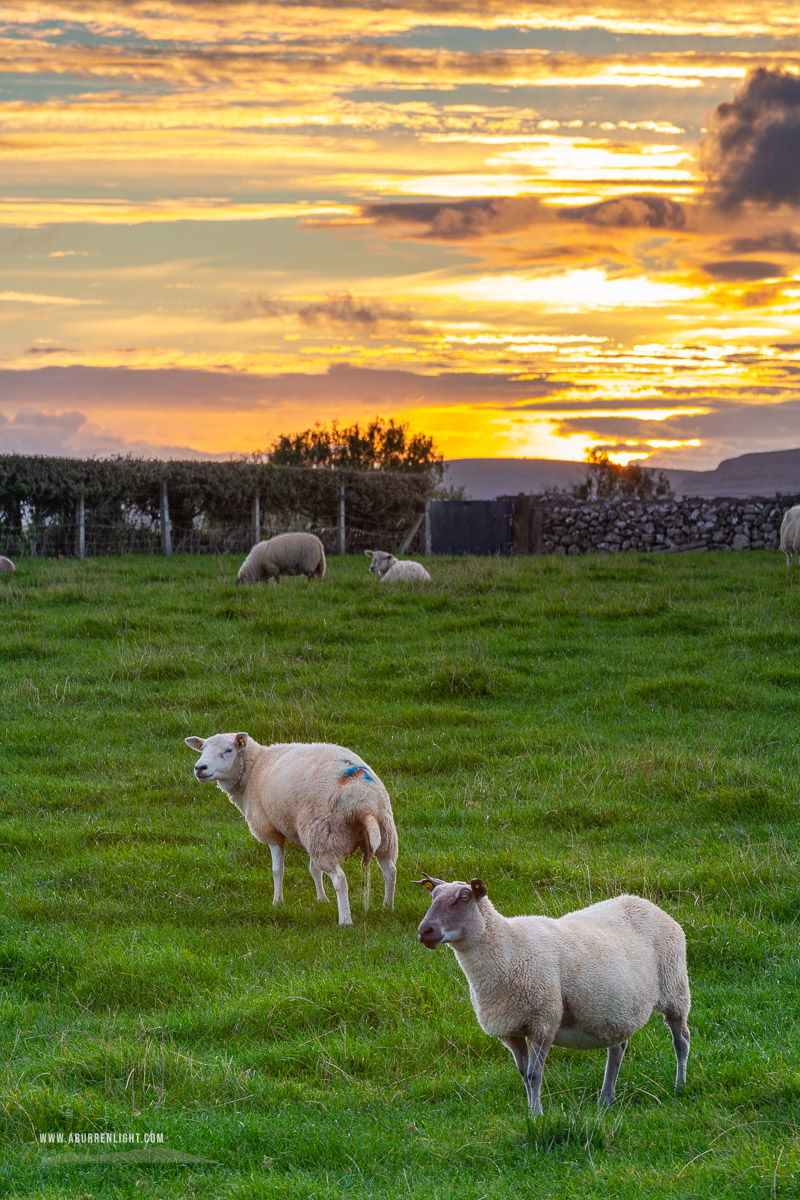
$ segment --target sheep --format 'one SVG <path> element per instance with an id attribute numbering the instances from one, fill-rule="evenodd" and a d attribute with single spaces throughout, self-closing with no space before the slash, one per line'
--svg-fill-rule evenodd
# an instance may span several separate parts
<path id="1" fill-rule="evenodd" d="M 268 540 L 257 543 L 250 551 L 239 570 L 236 584 L 255 583 L 261 580 L 273 580 L 277 583 L 282 575 L 306 575 L 309 581 L 316 576 L 321 582 L 325 577 L 326 563 L 324 547 L 319 538 L 309 533 L 297 532 L 278 535 Z"/>
<path id="2" fill-rule="evenodd" d="M 780 548 L 786 556 L 787 567 L 791 567 L 793 554 L 800 560 L 800 505 L 795 505 L 785 512 L 780 528 Z"/>
<path id="3" fill-rule="evenodd" d="M 378 574 L 383 582 L 410 581 L 431 581 L 431 576 L 421 563 L 411 560 L 399 560 L 389 553 L 382 551 L 365 550 L 364 552 L 371 560 L 369 572 Z"/>
<path id="4" fill-rule="evenodd" d="M 12 560 L 4 556 L 0 555 L 0 572 L 14 572 L 16 568 Z"/>
<path id="5" fill-rule="evenodd" d="M 607 1048 L 607 1061 L 599 1103 L 609 1105 L 614 1101 L 618 1072 L 629 1037 L 646 1023 L 654 1010 L 661 1012 L 670 1029 L 677 1061 L 676 1090 L 685 1084 L 690 1035 L 686 1024 L 690 1003 L 683 928 L 665 912 L 644 898 L 625 894 L 554 919 L 546 916 L 503 917 L 491 904 L 483 880 L 447 882 L 426 876 L 417 882 L 433 893 L 428 913 L 419 926 L 419 942 L 433 950 L 442 943 L 450 945 L 468 981 L 472 1004 L 482 1030 L 504 1042 L 522 1076 L 532 1114 L 542 1113 L 540 1092 L 544 1061 L 552 1044 L 578 1049 Z"/>
<path id="6" fill-rule="evenodd" d="M 374 853 L 385 879 L 384 906 L 393 908 L 398 843 L 390 800 L 384 784 L 362 758 L 345 747 L 322 743 L 279 743 L 262 746 L 245 732 L 216 734 L 209 738 L 186 737 L 185 744 L 202 753 L 193 770 L 198 781 L 214 780 L 244 817 L 253 836 L 270 846 L 274 886 L 273 905 L 282 904 L 285 842 L 304 848 L 310 857 L 309 869 L 316 887 L 317 901 L 328 902 L 323 885 L 323 872 L 329 875 L 337 894 L 339 926 L 352 926 L 346 875 L 339 864 L 359 848 L 365 867 Z"/>

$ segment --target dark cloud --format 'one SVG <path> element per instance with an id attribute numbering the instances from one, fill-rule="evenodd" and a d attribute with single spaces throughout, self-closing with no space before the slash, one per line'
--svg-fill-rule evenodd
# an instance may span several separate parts
<path id="1" fill-rule="evenodd" d="M 83 411 L 110 408 L 109 397 L 120 407 L 135 407 L 138 403 L 149 409 L 156 404 L 169 411 L 230 409 L 266 412 L 272 404 L 295 401 L 323 406 L 364 404 L 369 406 L 395 404 L 522 403 L 538 397 L 557 395 L 576 387 L 573 381 L 542 376 L 533 377 L 491 373 L 453 372 L 425 375 L 408 371 L 358 367 L 345 363 L 332 365 L 325 374 L 294 372 L 271 375 L 219 370 L 143 369 L 74 366 L 0 370 L 0 410 L 28 405 L 50 406 L 55 395 L 61 404 L 80 406 Z"/>
<path id="2" fill-rule="evenodd" d="M 318 301 L 305 304 L 273 299 L 263 295 L 247 298 L 233 306 L 228 306 L 221 310 L 224 321 L 241 322 L 280 317 L 296 317 L 307 327 L 331 326 L 356 330 L 361 335 L 378 334 L 382 328 L 399 324 L 410 326 L 413 318 L 409 309 L 390 309 L 379 301 L 354 297 L 348 292 Z"/>
<path id="3" fill-rule="evenodd" d="M 728 259 L 703 263 L 702 270 L 713 279 L 729 282 L 750 282 L 783 277 L 785 273 L 783 268 L 777 264 L 768 261 L 741 259 Z"/>
<path id="4" fill-rule="evenodd" d="M 364 206 L 362 214 L 378 225 L 399 225 L 413 227 L 416 236 L 441 241 L 461 241 L 517 231 L 552 220 L 538 200 L 527 197 L 495 197 L 491 198 L 468 198 L 456 201 L 379 203 Z"/>
<path id="5" fill-rule="evenodd" d="M 558 214 L 562 220 L 579 221 L 596 226 L 622 228 L 646 228 L 680 230 L 686 226 L 686 216 L 681 204 L 666 197 L 649 194 L 632 194 L 585 206 L 561 209 Z"/>
<path id="6" fill-rule="evenodd" d="M 800 237 L 792 230 L 782 230 L 770 234 L 766 234 L 755 237 L 740 237 L 732 238 L 726 242 L 722 248 L 723 253 L 733 255 L 744 255 L 758 253 L 777 253 L 800 254 Z"/>
<path id="7" fill-rule="evenodd" d="M 800 427 L 800 400 L 791 397 L 781 402 L 765 395 L 749 397 L 714 397 L 698 389 L 695 399 L 705 405 L 707 411 L 700 413 L 679 413 L 658 421 L 648 421 L 636 416 L 575 416 L 555 419 L 553 423 L 559 435 L 581 435 L 598 442 L 613 444 L 615 449 L 635 452 L 649 440 L 697 440 L 721 450 L 722 455 L 740 455 L 749 451 L 771 451 L 797 444 Z M 685 456 L 685 449 L 646 449 L 667 465 L 675 456 Z M 666 393 L 658 398 L 650 397 L 653 407 L 675 403 L 675 397 Z M 681 402 L 686 404 L 690 397 L 682 395 Z"/>
<path id="8" fill-rule="evenodd" d="M 30 454 L 54 456 L 95 457 L 129 454 L 146 457 L 211 459 L 216 456 L 197 451 L 185 446 L 152 444 L 144 441 L 130 441 L 91 424 L 85 413 L 72 410 L 57 414 L 25 406 L 12 417 L 7 417 L 0 413 L 0 454 Z"/>
<path id="9" fill-rule="evenodd" d="M 348 293 L 329 298 L 325 301 L 308 304 L 298 309 L 298 316 L 305 325 L 314 327 L 327 324 L 352 328 L 363 334 L 376 333 L 384 326 L 400 323 L 407 324 L 413 319 L 409 310 L 389 309 L 379 302 L 371 300 L 357 299 Z"/>
<path id="10" fill-rule="evenodd" d="M 735 210 L 747 201 L 773 208 L 783 205 L 800 206 L 800 76 L 782 69 L 761 67 L 749 73 L 743 86 L 731 102 L 719 104 L 712 115 L 709 131 L 701 143 L 700 157 L 702 166 L 710 178 L 716 202 L 722 209 Z"/>
<path id="11" fill-rule="evenodd" d="M 260 294 L 253 297 L 248 297 L 234 306 L 224 306 L 219 309 L 223 320 L 233 322 L 257 320 L 263 318 L 270 318 L 283 316 L 288 310 L 287 303 L 280 301 L 276 301 L 265 295 Z"/>
<path id="12" fill-rule="evenodd" d="M 455 201 L 397 202 L 371 204 L 363 207 L 360 214 L 378 225 L 404 228 L 416 239 L 450 242 L 473 241 L 550 227 L 559 222 L 584 225 L 592 228 L 682 230 L 686 224 L 686 213 L 681 204 L 666 197 L 649 194 L 632 194 L 589 205 L 555 210 L 532 197 L 467 198 Z M 564 246 L 561 256 L 575 256 L 575 250 Z M 556 257 L 551 251 L 546 257 Z"/>

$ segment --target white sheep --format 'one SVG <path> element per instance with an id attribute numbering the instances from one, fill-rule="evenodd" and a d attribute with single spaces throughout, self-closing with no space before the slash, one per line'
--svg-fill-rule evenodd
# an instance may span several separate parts
<path id="1" fill-rule="evenodd" d="M 0 572 L 14 572 L 16 568 L 12 560 L 4 556 L 0 556 Z"/>
<path id="2" fill-rule="evenodd" d="M 339 925 L 352 925 L 347 880 L 340 863 L 359 848 L 365 866 L 375 854 L 385 879 L 384 904 L 393 908 L 398 844 L 390 800 L 384 784 L 362 758 L 345 747 L 322 743 L 282 743 L 262 746 L 245 732 L 216 734 L 210 738 L 186 737 L 186 744 L 202 753 L 193 770 L 198 780 L 214 780 L 245 818 L 252 835 L 270 847 L 274 885 L 273 905 L 282 903 L 285 842 L 304 848 L 310 855 L 309 869 L 315 884 L 318 901 L 327 901 L 323 883 L 323 872 L 330 876 L 337 895 Z"/>
<path id="3" fill-rule="evenodd" d="M 316 535 L 302 532 L 279 534 L 271 539 L 259 542 L 250 551 L 239 570 L 236 584 L 254 583 L 264 580 L 279 581 L 281 575 L 306 575 L 309 580 L 316 577 L 321 581 L 325 577 L 326 563 L 323 543 Z"/>
<path id="4" fill-rule="evenodd" d="M 800 505 L 795 505 L 785 512 L 780 528 L 780 548 L 786 556 L 787 567 L 791 567 L 793 554 L 800 560 Z"/>
<path id="5" fill-rule="evenodd" d="M 552 1044 L 578 1049 L 608 1048 L 600 1103 L 613 1103 L 618 1072 L 629 1037 L 646 1023 L 654 1010 L 661 1012 L 671 1031 L 677 1062 L 676 1089 L 684 1086 L 690 1034 L 686 1024 L 690 1002 L 683 929 L 668 914 L 647 900 L 626 894 L 553 919 L 545 916 L 504 917 L 492 906 L 482 880 L 447 882 L 427 876 L 417 882 L 432 892 L 431 906 L 419 927 L 419 940 L 431 950 L 443 943 L 450 945 L 469 983 L 471 1001 L 482 1029 L 506 1044 L 524 1081 L 531 1112 L 542 1113 L 540 1091 L 544 1061 Z"/>
<path id="6" fill-rule="evenodd" d="M 413 560 L 399 560 L 388 552 L 373 550 L 363 551 L 371 560 L 369 572 L 378 574 L 383 582 L 410 581 L 431 581 L 431 576 L 422 564 Z"/>

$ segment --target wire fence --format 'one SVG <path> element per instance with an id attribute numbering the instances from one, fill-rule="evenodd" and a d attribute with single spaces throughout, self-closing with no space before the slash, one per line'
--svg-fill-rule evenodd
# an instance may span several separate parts
<path id="1" fill-rule="evenodd" d="M 0 519 L 0 554 L 13 558 L 32 557 L 88 557 L 133 554 L 162 554 L 193 555 L 246 554 L 257 541 L 285 532 L 301 530 L 314 533 L 322 540 L 327 554 L 353 554 L 368 549 L 384 549 L 393 553 L 424 552 L 424 524 L 421 513 L 410 525 L 407 521 L 389 526 L 370 523 L 350 524 L 324 524 L 310 521 L 301 513 L 265 514 L 256 527 L 252 520 L 223 522 L 204 519 L 202 514 L 187 525 L 170 521 L 166 527 L 159 518 L 129 508 L 114 521 L 95 519 L 90 511 L 85 511 L 81 522 L 76 515 L 36 517 L 27 515 L 16 530 Z"/>
<path id="2" fill-rule="evenodd" d="M 424 514 L 437 480 L 427 473 L 337 471 L 273 466 L 262 463 L 155 463 L 149 460 L 63 460 L 21 456 L 0 456 L 0 553 L 8 557 L 85 557 L 136 553 L 191 554 L 246 554 L 256 542 L 282 532 L 303 530 L 318 534 L 328 553 L 355 553 L 365 549 L 385 549 L 396 553 L 424 543 Z"/>

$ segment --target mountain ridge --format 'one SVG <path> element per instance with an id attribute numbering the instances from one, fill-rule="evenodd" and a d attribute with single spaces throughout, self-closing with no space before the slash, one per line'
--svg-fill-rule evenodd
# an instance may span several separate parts
<path id="1" fill-rule="evenodd" d="M 668 468 L 645 468 L 655 473 L 663 472 L 676 496 L 747 498 L 751 496 L 800 495 L 800 448 L 767 452 L 754 452 L 723 460 L 712 470 L 702 471 Z M 553 489 L 568 490 L 585 479 L 587 464 L 581 461 L 507 457 L 503 458 L 465 458 L 445 460 L 444 486 L 464 489 L 465 497 L 471 499 L 492 499 L 500 495 L 533 494 Z"/>

